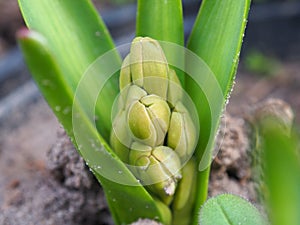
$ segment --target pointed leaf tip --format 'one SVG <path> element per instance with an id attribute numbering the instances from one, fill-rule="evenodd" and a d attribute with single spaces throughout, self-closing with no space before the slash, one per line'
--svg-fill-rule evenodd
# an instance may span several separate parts
<path id="1" fill-rule="evenodd" d="M 30 30 L 25 27 L 23 27 L 19 29 L 16 34 L 17 39 L 23 39 L 27 38 L 30 34 L 31 33 Z"/>

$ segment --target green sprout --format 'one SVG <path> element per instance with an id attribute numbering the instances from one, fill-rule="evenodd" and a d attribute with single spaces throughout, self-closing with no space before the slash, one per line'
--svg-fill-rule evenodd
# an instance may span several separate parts
<path id="1" fill-rule="evenodd" d="M 219 121 L 233 85 L 250 4 L 250 0 L 237 1 L 233 0 L 204 0 L 185 48 L 183 27 L 182 4 L 180 0 L 139 0 L 137 10 L 136 37 L 130 45 L 130 52 L 123 61 L 104 23 L 90 1 L 84 0 L 50 0 L 18 0 L 27 28 L 19 32 L 18 39 L 27 64 L 38 86 L 77 149 L 102 186 L 115 224 L 129 224 L 141 218 L 147 218 L 166 224 L 198 224 L 198 213 L 207 198 L 208 181 L 214 141 L 218 128 Z"/>

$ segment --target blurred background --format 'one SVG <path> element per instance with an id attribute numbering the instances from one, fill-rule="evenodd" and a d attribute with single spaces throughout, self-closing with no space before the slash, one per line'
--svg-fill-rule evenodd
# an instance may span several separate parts
<path id="1" fill-rule="evenodd" d="M 237 84 L 233 93 L 232 98 L 233 103 L 229 105 L 228 110 L 232 113 L 240 113 L 241 108 L 240 103 L 244 102 L 251 103 L 256 102 L 271 96 L 283 98 L 291 104 L 298 113 L 300 110 L 300 97 L 296 90 L 300 90 L 299 86 L 300 48 L 300 0 L 253 0 L 248 24 L 241 54 L 241 61 L 237 77 Z M 16 43 L 15 34 L 18 29 L 24 25 L 18 6 L 17 0 L 0 0 L 0 121 L 4 119 L 13 110 L 28 101 L 35 99 L 33 96 L 38 96 L 37 90 L 32 88 L 30 76 L 23 61 L 22 56 Z M 117 45 L 130 42 L 134 36 L 135 22 L 136 0 L 95 0 L 93 1 L 107 25 Z M 200 0 L 183 0 L 185 31 L 185 35 L 187 38 L 191 29 L 201 2 Z M 17 99 L 9 100 L 9 96 L 16 95 L 16 91 L 21 90 L 21 99 Z M 300 122 L 299 115 L 296 120 Z"/>

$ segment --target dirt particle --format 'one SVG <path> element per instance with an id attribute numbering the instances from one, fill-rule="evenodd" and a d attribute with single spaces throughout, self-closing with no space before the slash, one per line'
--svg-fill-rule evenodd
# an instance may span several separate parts
<path id="1" fill-rule="evenodd" d="M 24 198 L 22 191 L 18 189 L 14 189 L 16 190 L 12 190 L 8 196 L 7 194 L 4 205 L 11 206 L 18 206 L 23 204 Z"/>
<path id="2" fill-rule="evenodd" d="M 8 188 L 11 189 L 15 189 L 19 187 L 20 185 L 20 180 L 16 179 L 12 180 L 8 185 Z"/>

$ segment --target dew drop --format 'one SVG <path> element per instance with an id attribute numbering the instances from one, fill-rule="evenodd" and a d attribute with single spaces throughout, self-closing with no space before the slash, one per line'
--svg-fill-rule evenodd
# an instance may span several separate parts
<path id="1" fill-rule="evenodd" d="M 121 174 L 124 172 L 120 170 L 119 169 L 118 173 Z"/>
<path id="2" fill-rule="evenodd" d="M 96 31 L 95 34 L 98 38 L 99 37 L 101 36 L 101 32 L 100 31 Z"/>
<path id="3" fill-rule="evenodd" d="M 101 147 L 97 147 L 96 149 L 95 147 L 95 151 L 100 152 L 102 151 L 102 148 Z"/>
<path id="4" fill-rule="evenodd" d="M 69 113 L 70 113 L 71 109 L 70 107 L 66 107 L 65 109 L 64 107 L 63 114 L 65 114 L 65 115 Z"/>
<path id="5" fill-rule="evenodd" d="M 55 106 L 55 109 L 58 113 L 61 109 L 61 107 L 59 106 Z"/>
<path id="6" fill-rule="evenodd" d="M 46 80 L 46 79 L 42 81 L 42 85 L 45 86 L 49 86 L 51 82 L 50 80 Z"/>

